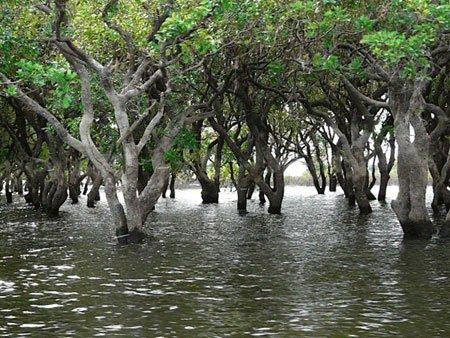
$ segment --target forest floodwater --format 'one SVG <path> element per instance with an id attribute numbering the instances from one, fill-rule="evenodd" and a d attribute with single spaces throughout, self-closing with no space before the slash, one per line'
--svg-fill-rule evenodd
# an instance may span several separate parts
<path id="1" fill-rule="evenodd" d="M 47 337 L 249 337 L 253 336 L 272 337 L 433 337 L 450 335 L 450 263 L 450 242 L 433 237 L 430 241 L 402 241 L 403 233 L 390 205 L 372 201 L 373 214 L 360 216 L 357 208 L 350 209 L 341 193 L 328 193 L 324 196 L 315 195 L 313 188 L 287 187 L 282 215 L 268 215 L 256 200 L 249 203 L 247 215 L 240 215 L 236 210 L 236 192 L 221 191 L 219 205 L 201 205 L 200 189 L 178 190 L 176 199 L 160 199 L 148 223 L 156 237 L 155 241 L 138 245 L 120 246 L 113 235 L 114 230 L 104 198 L 95 209 L 86 208 L 83 196 L 79 205 L 63 204 L 60 218 L 50 219 L 35 211 L 15 196 L 14 205 L 6 205 L 4 195 L 0 200 L 0 337 L 38 336 Z M 395 189 L 390 188 L 388 202 L 397 195 Z"/>

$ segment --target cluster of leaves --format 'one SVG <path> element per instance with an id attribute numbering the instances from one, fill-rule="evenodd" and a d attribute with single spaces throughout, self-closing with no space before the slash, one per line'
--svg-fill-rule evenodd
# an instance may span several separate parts
<path id="1" fill-rule="evenodd" d="M 49 107 L 56 109 L 54 110 L 68 109 L 75 101 L 73 94 L 78 86 L 78 78 L 77 74 L 63 63 L 59 64 L 58 63 L 46 65 L 23 59 L 16 63 L 17 70 L 16 75 L 25 85 L 38 88 L 44 90 L 46 93 L 51 95 Z"/>
<path id="2" fill-rule="evenodd" d="M 182 128 L 173 142 L 172 146 L 165 154 L 165 158 L 171 167 L 172 168 L 181 168 L 184 162 L 184 151 L 196 152 L 200 150 L 201 146 L 197 139 L 192 131 L 187 128 Z"/>

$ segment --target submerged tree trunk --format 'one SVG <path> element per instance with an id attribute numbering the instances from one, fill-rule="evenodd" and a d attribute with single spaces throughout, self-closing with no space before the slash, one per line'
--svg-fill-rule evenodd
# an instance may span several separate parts
<path id="1" fill-rule="evenodd" d="M 55 162 L 50 172 L 49 179 L 46 183 L 44 189 L 42 199 L 42 206 L 47 214 L 50 216 L 57 216 L 59 212 L 59 209 L 66 200 L 68 196 L 67 189 L 68 191 L 68 186 L 66 178 L 64 174 L 64 166 L 62 162 L 54 159 L 52 160 Z"/>
<path id="2" fill-rule="evenodd" d="M 81 154 L 74 149 L 73 148 L 70 157 L 68 180 L 69 196 L 72 200 L 72 204 L 77 204 L 79 200 L 79 196 L 81 193 L 81 183 L 83 179 L 88 175 L 86 174 L 81 175 L 80 170 Z"/>
<path id="3" fill-rule="evenodd" d="M 424 107 L 424 103 L 422 95 L 423 83 L 417 81 L 413 87 L 399 85 L 390 89 L 389 95 L 391 110 L 394 116 L 395 131 L 398 148 L 398 172 L 399 190 L 397 198 L 391 203 L 392 207 L 396 214 L 404 233 L 405 238 L 418 238 L 427 239 L 431 237 L 433 232 L 433 227 L 427 211 L 425 198 L 427 182 L 429 142 L 429 138 L 420 115 Z M 414 131 L 414 141 L 411 140 L 411 126 Z"/>
<path id="4" fill-rule="evenodd" d="M 355 194 L 355 199 L 361 214 L 368 214 L 372 212 L 372 209 L 370 205 L 367 190 L 368 185 L 367 176 L 367 165 L 366 161 L 364 157 L 364 152 L 363 145 L 359 143 L 359 146 L 354 145 L 352 146 L 353 158 L 353 164 L 351 170 L 353 170 L 352 181 L 354 186 Z"/>
<path id="5" fill-rule="evenodd" d="M 95 206 L 96 202 L 100 200 L 100 193 L 99 191 L 101 186 L 103 182 L 103 179 L 99 172 L 95 169 L 90 172 L 91 173 L 90 177 L 92 181 L 92 185 L 87 195 L 87 207 L 92 208 L 96 207 Z"/>
<path id="6" fill-rule="evenodd" d="M 275 170 L 273 174 L 274 179 L 274 183 L 273 194 L 270 195 L 269 202 L 268 212 L 271 214 L 281 214 L 282 200 L 283 202 L 284 192 L 284 174 L 282 170 Z"/>
<path id="7" fill-rule="evenodd" d="M 205 204 L 214 204 L 219 202 L 219 188 L 215 181 L 208 178 L 198 176 L 198 180 L 201 186 L 201 193 L 202 203 Z"/>
<path id="8" fill-rule="evenodd" d="M 245 168 L 241 165 L 240 167 L 239 165 L 239 171 L 237 185 L 236 187 L 237 191 L 237 210 L 243 212 L 247 211 L 247 201 L 248 193 L 251 181 L 252 181 L 250 177 L 246 172 Z"/>
<path id="9" fill-rule="evenodd" d="M 383 123 L 382 129 L 379 134 L 375 137 L 374 142 L 374 148 L 376 156 L 378 159 L 378 168 L 380 175 L 380 182 L 378 195 L 377 197 L 378 201 L 385 201 L 386 198 L 387 186 L 390 179 L 390 173 L 393 167 L 395 160 L 395 138 L 393 132 L 393 125 L 394 121 L 390 114 L 387 119 Z M 387 142 L 389 146 L 389 158 L 388 160 L 385 151 L 382 147 L 383 142 L 386 138 L 389 133 L 389 138 Z"/>
<path id="10" fill-rule="evenodd" d="M 169 197 L 171 198 L 175 198 L 175 188 L 176 176 L 177 176 L 175 172 L 172 172 L 171 174 L 169 186 L 170 193 Z"/>
<path id="11" fill-rule="evenodd" d="M 8 204 L 9 204 L 13 203 L 12 190 L 11 192 L 10 181 L 11 181 L 9 177 L 6 178 L 5 190 L 6 200 Z"/>

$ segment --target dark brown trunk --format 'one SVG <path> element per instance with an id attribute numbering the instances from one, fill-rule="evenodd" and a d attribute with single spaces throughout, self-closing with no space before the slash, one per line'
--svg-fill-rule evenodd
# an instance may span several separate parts
<path id="1" fill-rule="evenodd" d="M 101 184 L 102 186 L 103 181 L 102 177 L 99 175 L 94 178 L 92 186 L 88 194 L 87 195 L 87 207 L 91 208 L 95 208 L 95 203 L 100 200 L 100 195 L 99 191 Z"/>
<path id="2" fill-rule="evenodd" d="M 165 180 L 161 190 L 161 196 L 162 198 L 166 198 L 166 194 L 169 186 L 170 177 L 166 177 L 168 178 Z"/>
<path id="3" fill-rule="evenodd" d="M 269 205 L 268 212 L 271 214 L 281 214 L 282 200 L 283 202 L 284 192 L 284 178 L 283 173 L 281 170 L 280 172 L 276 171 L 274 173 L 274 187 L 273 191 L 274 191 L 273 195 L 270 196 L 269 201 Z"/>
<path id="4" fill-rule="evenodd" d="M 343 177 L 344 178 L 343 182 L 345 185 L 344 193 L 348 201 L 349 206 L 355 206 L 356 204 L 356 199 L 354 186 L 353 181 L 353 175 L 352 170 L 350 166 L 347 161 L 343 160 L 343 170 L 344 168 Z"/>
<path id="5" fill-rule="evenodd" d="M 60 207 L 66 200 L 68 196 L 67 189 L 68 191 L 68 185 L 64 173 L 64 166 L 62 162 L 56 161 L 53 167 L 51 172 L 49 181 L 47 181 L 44 187 L 42 198 L 42 206 L 47 214 L 50 216 L 58 216 Z"/>
<path id="6" fill-rule="evenodd" d="M 253 194 L 255 190 L 256 185 L 253 179 L 252 179 L 249 184 L 249 187 L 247 191 L 247 197 L 245 197 L 249 200 L 252 199 Z"/>
<path id="7" fill-rule="evenodd" d="M 380 170 L 380 183 L 379 187 L 378 198 L 377 196 L 378 201 L 385 201 L 386 199 L 387 188 L 389 181 L 390 177 L 389 172 L 388 172 L 384 170 Z"/>
<path id="8" fill-rule="evenodd" d="M 329 179 L 329 191 L 332 192 L 336 192 L 337 190 L 337 182 L 338 184 L 337 176 L 335 175 L 331 175 Z"/>
<path id="9" fill-rule="evenodd" d="M 169 188 L 170 190 L 170 198 L 175 198 L 175 190 L 176 174 L 175 172 L 172 172 L 170 180 Z"/>
<path id="10" fill-rule="evenodd" d="M 6 199 L 8 204 L 14 203 L 13 202 L 12 193 L 10 187 L 10 180 L 8 179 L 6 180 L 5 191 Z"/>
<path id="11" fill-rule="evenodd" d="M 212 180 L 207 179 L 199 178 L 199 181 L 201 185 L 201 191 L 202 203 L 205 204 L 211 204 L 218 203 L 219 201 L 219 190 L 217 184 Z"/>

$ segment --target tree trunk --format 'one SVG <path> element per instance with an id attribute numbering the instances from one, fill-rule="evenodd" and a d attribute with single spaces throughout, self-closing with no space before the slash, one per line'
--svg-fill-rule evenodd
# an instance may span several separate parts
<path id="1" fill-rule="evenodd" d="M 247 211 L 247 197 L 251 179 L 246 173 L 245 167 L 244 169 L 243 166 L 239 166 L 239 172 L 238 176 L 237 187 L 236 185 L 238 199 L 237 200 L 237 210 L 243 212 Z"/>
<path id="2" fill-rule="evenodd" d="M 167 177 L 167 179 L 164 183 L 162 188 L 161 195 L 162 198 L 166 198 L 166 194 L 169 186 L 170 177 Z"/>
<path id="3" fill-rule="evenodd" d="M 24 196 L 25 200 L 28 204 L 33 205 L 36 210 L 40 208 L 42 203 L 42 195 L 44 188 L 44 184 L 47 173 L 46 169 L 39 169 L 33 162 L 29 162 L 24 165 L 24 171 L 26 176 L 27 182 L 26 184 L 28 188 L 28 193 Z"/>
<path id="4" fill-rule="evenodd" d="M 14 203 L 13 202 L 12 193 L 10 187 L 10 178 L 7 178 L 6 180 L 5 191 L 6 199 L 8 204 Z"/>
<path id="5" fill-rule="evenodd" d="M 380 182 L 378 195 L 377 197 L 378 201 L 383 201 L 383 203 L 386 199 L 387 187 L 390 179 L 390 175 L 388 171 L 379 169 L 380 175 Z"/>
<path id="6" fill-rule="evenodd" d="M 271 214 L 281 214 L 282 200 L 283 202 L 284 192 L 284 176 L 282 171 L 274 171 L 274 191 L 273 195 L 270 196 L 269 201 L 269 205 L 268 212 Z"/>
<path id="7" fill-rule="evenodd" d="M 336 162 L 338 161 L 337 157 L 337 153 L 336 146 L 332 145 L 331 146 L 331 163 L 329 163 L 328 174 L 329 172 L 329 191 L 332 192 L 336 192 L 337 190 L 338 178 L 337 174 L 338 170 L 338 166 L 340 166 L 341 165 Z"/>
<path id="8" fill-rule="evenodd" d="M 112 217 L 116 230 L 116 236 L 119 244 L 128 244 L 129 233 L 128 229 L 127 220 L 124 209 L 118 198 L 117 194 L 116 183 L 114 178 L 112 174 L 107 174 L 104 180 L 105 182 L 105 192 L 106 198 Z"/>
<path id="9" fill-rule="evenodd" d="M 354 168 L 354 173 L 352 178 L 354 186 L 356 203 L 357 203 L 360 213 L 361 214 L 368 214 L 372 212 L 372 209 L 370 205 L 366 189 L 367 185 L 367 181 L 366 168 Z"/>
<path id="10" fill-rule="evenodd" d="M 399 192 L 396 200 L 392 201 L 391 205 L 396 214 L 404 233 L 405 238 L 418 238 L 427 239 L 431 237 L 433 232 L 433 227 L 427 211 L 425 198 L 427 183 L 429 138 L 420 115 L 423 109 L 424 104 L 421 91 L 424 85 L 420 83 L 415 83 L 413 88 L 406 88 L 406 86 L 398 86 L 395 88 L 390 88 L 389 94 L 391 110 L 394 116 L 395 133 L 398 146 L 398 170 Z M 410 127 L 414 128 L 414 141 L 411 141 L 410 134 L 411 136 Z"/>
<path id="11" fill-rule="evenodd" d="M 93 183 L 89 192 L 87 195 L 87 207 L 91 208 L 95 208 L 95 203 L 100 200 L 100 196 L 99 189 L 103 182 L 101 175 L 97 172 L 96 176 L 92 179 Z"/>
<path id="12" fill-rule="evenodd" d="M 82 175 L 80 173 L 80 154 L 74 150 L 70 156 L 69 173 L 68 182 L 69 192 L 69 196 L 72 200 L 72 204 L 77 204 L 79 200 L 79 195 L 81 194 L 81 190 L 80 186 L 82 181 L 86 176 L 86 174 Z"/>
<path id="13" fill-rule="evenodd" d="M 15 175 L 15 189 L 18 194 L 18 195 L 22 196 L 24 191 L 23 188 L 22 176 L 22 172 L 18 173 L 20 174 Z"/>
<path id="14" fill-rule="evenodd" d="M 319 176 L 318 176 L 316 171 L 315 164 L 312 159 L 312 158 L 308 157 L 304 157 L 305 161 L 307 165 L 307 168 L 312 178 L 314 186 L 318 194 L 323 194 L 325 193 L 326 181 L 324 178 L 323 172 L 320 173 L 322 184 L 319 181 Z"/>
<path id="15" fill-rule="evenodd" d="M 201 187 L 201 193 L 202 203 L 205 204 L 211 204 L 218 203 L 219 201 L 219 190 L 217 185 L 215 181 L 204 177 L 199 176 L 198 179 L 200 183 Z"/>
<path id="16" fill-rule="evenodd" d="M 247 193 L 247 197 L 245 197 L 249 200 L 252 199 L 253 194 L 255 190 L 256 185 L 253 179 L 251 179 Z"/>
<path id="17" fill-rule="evenodd" d="M 348 185 L 349 203 L 352 207 L 356 201 L 361 214 L 368 214 L 372 212 L 367 192 L 368 186 L 367 163 L 364 154 L 365 139 L 361 138 L 355 141 L 351 148 L 351 154 L 346 154 L 347 159 L 346 159 L 344 164 L 347 177 L 346 180 Z"/>
<path id="18" fill-rule="evenodd" d="M 344 192 L 345 195 L 348 201 L 349 206 L 355 206 L 356 202 L 356 198 L 355 193 L 353 181 L 353 173 L 350 165 L 349 165 L 347 160 L 344 159 L 342 160 L 343 164 L 343 181 L 345 188 L 343 188 Z"/>
<path id="19" fill-rule="evenodd" d="M 175 198 L 175 191 L 176 173 L 174 172 L 172 172 L 169 185 L 170 193 L 170 198 Z"/>
<path id="20" fill-rule="evenodd" d="M 58 160 L 54 159 L 53 161 L 55 162 L 50 172 L 50 176 L 44 188 L 42 199 L 42 205 L 45 211 L 48 215 L 53 217 L 58 216 L 59 210 L 61 206 L 66 200 L 68 196 L 67 189 L 68 191 L 68 185 L 64 173 L 64 166 L 62 162 Z"/>

